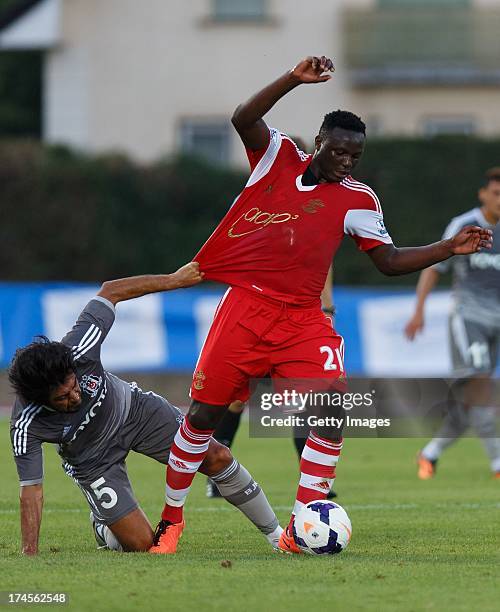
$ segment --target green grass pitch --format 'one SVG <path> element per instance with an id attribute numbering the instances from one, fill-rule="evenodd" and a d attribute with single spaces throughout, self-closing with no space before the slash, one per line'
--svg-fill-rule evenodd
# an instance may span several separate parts
<path id="1" fill-rule="evenodd" d="M 70 598 L 69 609 L 87 611 L 134 610 L 161 611 L 222 610 L 305 610 L 309 609 L 397 611 L 498 610 L 500 482 L 492 480 L 481 445 L 475 438 L 461 441 L 442 458 L 437 478 L 427 483 L 416 480 L 414 459 L 420 440 L 347 439 L 338 471 L 339 502 L 347 509 L 353 524 L 353 538 L 348 550 L 336 557 L 289 556 L 273 553 L 258 532 L 234 509 L 223 500 L 208 500 L 204 495 L 204 478 L 197 476 L 186 510 L 187 527 L 177 556 L 165 557 L 97 551 L 89 524 L 87 504 L 74 484 L 63 474 L 55 450 L 45 445 L 45 505 L 41 536 L 41 555 L 26 559 L 19 554 L 18 484 L 10 449 L 7 420 L 0 421 L 2 480 L 0 499 L 0 591 L 67 591 Z M 233 451 L 264 487 L 283 524 L 287 518 L 296 487 L 297 465 L 291 439 L 261 440 L 249 439 L 245 428 L 241 429 Z M 164 467 L 148 459 L 131 453 L 128 464 L 137 497 L 153 524 L 163 505 Z"/>

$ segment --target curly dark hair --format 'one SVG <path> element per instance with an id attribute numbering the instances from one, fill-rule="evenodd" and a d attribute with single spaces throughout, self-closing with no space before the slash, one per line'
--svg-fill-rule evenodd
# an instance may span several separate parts
<path id="1" fill-rule="evenodd" d="M 339 110 L 328 113 L 325 116 L 323 122 L 320 128 L 320 135 L 322 136 L 329 132 L 335 128 L 339 128 L 360 133 L 366 136 L 366 126 L 360 117 L 349 111 Z"/>
<path id="2" fill-rule="evenodd" d="M 71 348 L 59 342 L 51 341 L 46 336 L 37 336 L 33 342 L 26 346 L 17 350 L 13 358 L 8 371 L 8 377 L 11 385 L 15 392 L 27 401 L 43 404 L 47 403 L 51 390 L 66 381 L 68 375 L 75 372 L 75 367 Z"/>

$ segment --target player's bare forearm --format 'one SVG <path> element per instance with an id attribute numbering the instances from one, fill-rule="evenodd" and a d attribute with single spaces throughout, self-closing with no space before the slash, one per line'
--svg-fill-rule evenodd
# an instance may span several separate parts
<path id="1" fill-rule="evenodd" d="M 269 138 L 269 130 L 263 119 L 264 115 L 284 96 L 302 83 L 317 83 L 329 80 L 330 76 L 323 73 L 334 70 L 332 61 L 324 56 L 320 57 L 311 56 L 306 58 L 284 74 L 258 92 L 248 100 L 237 107 L 232 118 L 232 123 L 242 139 L 243 143 L 249 148 L 255 150 L 261 149 L 267 146 Z"/>
<path id="2" fill-rule="evenodd" d="M 396 248 L 392 244 L 381 245 L 368 251 L 369 255 L 376 266 L 385 275 L 402 275 L 422 270 L 447 259 L 454 255 L 466 255 L 481 251 L 483 249 L 491 249 L 492 243 L 492 231 L 478 226 L 467 226 L 451 238 L 442 240 L 433 244 L 419 247 Z"/>
<path id="3" fill-rule="evenodd" d="M 114 304 L 153 293 L 168 291 L 191 286 L 197 284 L 202 281 L 204 274 L 199 271 L 199 264 L 196 262 L 192 262 L 182 267 L 173 274 L 155 275 L 145 275 L 114 280 L 104 282 L 98 294 L 98 295 L 107 299 Z"/>
<path id="4" fill-rule="evenodd" d="M 232 117 L 232 123 L 240 136 L 244 144 L 251 149 L 256 150 L 263 148 L 268 145 L 269 135 L 269 131 L 267 126 L 262 118 L 281 98 L 300 84 L 300 81 L 289 71 L 264 88 L 253 96 L 248 100 L 237 107 Z"/>
<path id="5" fill-rule="evenodd" d="M 384 274 L 389 276 L 398 275 L 402 275 L 418 271 L 445 260 L 453 255 L 446 240 L 426 246 L 418 247 L 397 248 L 391 245 L 382 245 L 371 249 L 368 253 L 377 268 Z"/>
<path id="6" fill-rule="evenodd" d="M 20 497 L 20 512 L 21 524 L 22 546 L 22 553 L 28 555 L 36 555 L 38 551 L 39 532 L 42 518 L 43 500 L 43 488 L 41 484 L 21 486 Z"/>
<path id="7" fill-rule="evenodd" d="M 434 267 L 430 267 L 423 270 L 419 278 L 416 289 L 417 301 L 414 313 L 404 327 L 404 333 L 408 340 L 413 341 L 417 335 L 423 331 L 425 323 L 424 316 L 424 306 L 427 297 L 437 283 L 439 279 L 440 274 Z"/>
<path id="8" fill-rule="evenodd" d="M 417 285 L 416 290 L 417 301 L 416 306 L 416 311 L 423 312 L 426 299 L 429 294 L 439 281 L 440 273 L 435 268 L 431 267 L 423 270 L 420 275 Z"/>

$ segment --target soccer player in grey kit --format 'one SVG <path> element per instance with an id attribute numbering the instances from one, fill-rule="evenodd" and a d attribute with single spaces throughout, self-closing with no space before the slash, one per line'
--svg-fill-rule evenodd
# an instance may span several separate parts
<path id="1" fill-rule="evenodd" d="M 454 372 L 457 377 L 470 377 L 472 383 L 469 401 L 455 405 L 448 413 L 439 432 L 422 450 L 418 458 L 418 477 L 425 480 L 434 476 L 437 462 L 443 451 L 465 433 L 469 425 L 473 426 L 483 443 L 490 460 L 490 467 L 495 478 L 500 479 L 500 441 L 496 433 L 496 411 L 494 406 L 476 405 L 469 402 L 488 388 L 487 380 L 494 370 L 497 362 L 500 338 L 500 167 L 489 170 L 486 174 L 485 181 L 478 194 L 481 205 L 453 219 L 445 230 L 444 239 L 471 223 L 493 231 L 493 244 L 490 252 L 481 252 L 455 257 L 424 270 L 421 274 L 417 287 L 417 302 L 415 312 L 405 328 L 406 335 L 411 341 L 424 325 L 424 307 L 427 296 L 438 281 L 441 274 L 452 268 L 453 276 L 453 309 L 449 317 L 450 347 Z"/>
<path id="2" fill-rule="evenodd" d="M 9 371 L 9 379 L 16 392 L 11 421 L 11 440 L 21 486 L 20 499 L 22 550 L 25 554 L 37 554 L 43 503 L 43 465 L 42 442 L 57 444 L 65 472 L 78 484 L 90 507 L 97 544 L 114 550 L 159 552 L 150 523 L 136 501 L 127 474 L 125 460 L 131 449 L 167 465 L 171 445 L 182 418 L 181 412 L 164 398 L 152 392 L 143 392 L 136 384 L 123 381 L 104 369 L 100 359 L 101 346 L 115 320 L 115 304 L 151 293 L 186 287 L 199 283 L 203 276 L 197 263 L 191 262 L 173 274 L 140 276 L 105 282 L 96 297 L 87 304 L 71 331 L 59 342 L 52 342 L 43 337 L 16 352 Z M 244 467 L 237 462 L 226 447 L 212 440 L 201 471 L 212 478 L 225 498 L 243 512 L 266 537 L 271 545 L 276 546 L 282 530 L 263 492 Z"/>

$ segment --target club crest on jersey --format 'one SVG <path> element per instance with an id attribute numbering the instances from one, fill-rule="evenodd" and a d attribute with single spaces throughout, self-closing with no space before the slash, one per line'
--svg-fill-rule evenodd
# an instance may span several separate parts
<path id="1" fill-rule="evenodd" d="M 388 233 L 383 220 L 381 219 L 380 219 L 376 221 L 376 225 L 378 229 L 378 233 L 382 236 L 386 236 Z"/>
<path id="2" fill-rule="evenodd" d="M 262 211 L 257 207 L 254 207 L 239 217 L 233 224 L 228 231 L 228 236 L 232 238 L 238 238 L 261 230 L 273 224 L 278 224 L 285 223 L 292 220 L 296 220 L 300 216 L 289 212 L 273 213 Z"/>
<path id="3" fill-rule="evenodd" d="M 193 385 L 196 390 L 200 390 L 204 388 L 204 382 L 206 379 L 206 377 L 203 371 L 198 371 L 194 374 L 193 379 Z"/>
<path id="4" fill-rule="evenodd" d="M 102 382 L 102 377 L 91 374 L 92 375 L 83 375 L 80 384 L 81 389 L 86 393 L 92 398 L 96 397 L 97 394 Z"/>
<path id="5" fill-rule="evenodd" d="M 317 199 L 312 199 L 302 206 L 302 208 L 306 213 L 313 214 L 317 212 L 317 211 L 322 208 L 326 206 L 325 205 L 321 200 Z"/>

